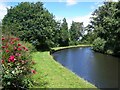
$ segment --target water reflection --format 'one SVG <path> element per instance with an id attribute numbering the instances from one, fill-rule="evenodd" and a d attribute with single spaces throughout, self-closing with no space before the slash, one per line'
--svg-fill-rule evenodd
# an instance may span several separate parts
<path id="1" fill-rule="evenodd" d="M 108 55 L 103 54 L 94 52 L 95 51 L 92 51 L 90 47 L 85 47 L 87 48 L 77 48 L 62 50 L 55 53 L 53 55 L 55 59 L 56 60 L 64 66 L 69 69 L 75 73 L 79 76 L 94 84 L 95 85 L 100 88 L 118 88 L 118 65 L 120 62 L 118 64 L 118 62 L 120 59 L 120 58 L 115 57 Z"/>

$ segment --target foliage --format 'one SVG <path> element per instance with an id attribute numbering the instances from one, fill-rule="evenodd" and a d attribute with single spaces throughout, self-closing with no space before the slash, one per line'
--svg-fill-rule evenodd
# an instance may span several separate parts
<path id="1" fill-rule="evenodd" d="M 79 37 L 83 37 L 83 23 L 77 22 L 72 21 L 72 24 L 69 31 L 70 33 L 70 45 L 74 45 L 78 44 Z"/>
<path id="2" fill-rule="evenodd" d="M 4 35 L 6 36 L 2 36 L 2 58 L 1 62 L 2 66 L 2 85 L 4 88 L 5 89 L 9 89 L 13 88 L 18 90 L 19 89 L 23 89 L 28 88 L 31 83 L 32 85 L 31 81 L 32 81 L 31 77 L 32 73 L 36 73 L 36 72 L 31 65 L 33 64 L 33 61 L 31 59 L 30 53 L 27 47 L 26 47 L 20 43 L 19 38 L 17 38 L 10 36 Z"/>
<path id="3" fill-rule="evenodd" d="M 97 35 L 94 31 L 91 25 L 89 23 L 88 26 L 87 25 L 84 29 L 86 30 L 84 31 L 88 33 L 84 35 L 81 41 L 83 44 L 92 44 L 93 42 L 97 37 Z"/>
<path id="4" fill-rule="evenodd" d="M 2 21 L 2 25 L 3 33 L 10 33 L 15 36 L 19 37 L 22 41 L 26 41 L 33 44 L 37 50 L 48 50 L 53 47 L 61 46 L 65 46 L 74 45 L 79 43 L 78 40 L 81 35 L 82 37 L 83 29 L 83 23 L 75 22 L 73 22 L 70 30 L 68 30 L 68 25 L 66 19 L 64 18 L 62 23 L 58 21 L 55 20 L 53 14 L 50 13 L 47 9 L 43 7 L 43 3 L 41 2 L 32 3 L 28 2 L 22 2 L 18 4 L 18 5 L 7 10 L 7 13 Z"/>
<path id="5" fill-rule="evenodd" d="M 19 4 L 18 5 L 7 10 L 7 14 L 2 21 L 3 27 L 3 33 L 7 32 L 7 30 L 10 31 L 11 34 L 18 37 L 22 40 L 27 41 L 33 44 L 38 50 L 41 49 L 48 49 L 54 46 L 56 42 L 55 41 L 54 37 L 57 29 L 56 28 L 57 24 L 55 20 L 54 21 L 54 16 L 50 13 L 49 12 L 46 8 L 43 7 L 43 3 L 41 2 L 32 3 L 28 2 L 23 2 Z"/>
<path id="6" fill-rule="evenodd" d="M 29 48 L 29 52 L 31 53 L 36 51 L 35 47 L 30 43 L 29 42 L 21 41 L 19 42 L 25 46 L 25 47 Z"/>
<path id="7" fill-rule="evenodd" d="M 69 46 L 69 36 L 68 25 L 66 19 L 64 18 L 62 23 L 60 27 L 60 31 L 59 35 L 60 33 L 59 42 L 60 46 Z"/>
<path id="8" fill-rule="evenodd" d="M 120 1 L 116 2 L 104 2 L 104 5 L 100 6 L 99 8 L 94 11 L 91 23 L 91 25 L 93 32 L 95 35 L 96 36 L 101 38 L 105 40 L 106 42 L 104 49 L 104 52 L 107 52 L 107 50 L 111 50 L 115 53 L 113 54 L 120 55 L 120 38 L 119 40 L 120 34 L 120 14 L 119 16 L 120 12 Z"/>
<path id="9" fill-rule="evenodd" d="M 98 37 L 98 38 L 93 41 L 93 50 L 101 52 L 104 52 L 104 48 L 106 41 L 105 40 Z"/>

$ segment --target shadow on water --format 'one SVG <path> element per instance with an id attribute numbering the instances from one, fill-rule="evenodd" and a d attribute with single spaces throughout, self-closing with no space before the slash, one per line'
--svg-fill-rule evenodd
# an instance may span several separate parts
<path id="1" fill-rule="evenodd" d="M 92 51 L 90 47 L 87 47 L 83 48 L 76 48 L 68 49 L 56 52 L 53 55 L 54 59 L 60 63 L 64 66 L 69 69 L 73 72 L 79 76 L 92 83 L 99 88 L 118 88 L 119 84 L 119 80 L 118 76 L 120 75 L 119 68 L 120 62 L 120 58 L 115 57 L 108 55 L 103 54 Z"/>

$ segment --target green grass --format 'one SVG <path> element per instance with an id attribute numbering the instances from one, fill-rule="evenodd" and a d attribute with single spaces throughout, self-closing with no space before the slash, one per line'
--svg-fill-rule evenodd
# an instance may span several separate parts
<path id="1" fill-rule="evenodd" d="M 42 88 L 96 88 L 95 86 L 89 83 L 83 79 L 79 77 L 69 70 L 64 67 L 53 59 L 53 57 L 48 53 L 50 52 L 36 52 L 32 54 L 33 58 L 33 59 L 36 63 L 34 67 L 36 68 L 37 73 L 34 75 L 33 76 L 34 81 L 36 82 L 36 86 L 32 86 L 35 88 L 39 88 L 37 87 Z"/>
<path id="2" fill-rule="evenodd" d="M 88 45 L 75 45 L 71 46 L 59 47 L 52 48 L 52 50 L 56 50 L 54 51 L 65 49 L 78 47 L 82 47 L 93 46 L 90 44 Z"/>

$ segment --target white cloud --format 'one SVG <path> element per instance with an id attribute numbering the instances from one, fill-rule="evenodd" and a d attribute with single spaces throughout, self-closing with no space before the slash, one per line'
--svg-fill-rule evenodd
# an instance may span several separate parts
<path id="1" fill-rule="evenodd" d="M 92 17 L 91 13 L 87 14 L 89 15 L 81 16 L 77 16 L 73 18 L 68 17 L 70 18 L 66 17 L 64 18 L 66 18 L 68 25 L 68 27 L 69 29 L 72 23 L 72 21 L 77 22 L 83 22 L 84 26 L 87 26 L 88 25 L 90 21 L 90 17 Z M 60 17 L 61 16 L 57 17 L 56 16 L 56 20 L 61 20 L 65 17 Z"/>
<path id="2" fill-rule="evenodd" d="M 103 5 L 105 4 L 102 2 L 96 2 L 90 7 L 93 11 L 94 10 Z"/>
<path id="3" fill-rule="evenodd" d="M 68 6 L 70 5 L 74 5 L 78 3 L 77 2 L 76 0 L 67 0 L 66 2 Z"/>
<path id="4" fill-rule="evenodd" d="M 85 16 L 81 16 L 73 18 L 73 21 L 79 22 L 83 22 L 85 27 L 86 26 L 89 24 L 89 23 L 91 15 L 87 15 Z"/>
<path id="5" fill-rule="evenodd" d="M 78 3 L 78 0 L 58 0 L 58 2 L 65 2 L 67 6 L 69 6 L 74 5 Z"/>
<path id="6" fill-rule="evenodd" d="M 9 8 L 9 6 L 7 6 L 3 3 L 0 2 L 0 22 L 2 20 L 7 13 L 7 8 Z"/>
<path id="7" fill-rule="evenodd" d="M 69 28 L 72 23 L 72 21 L 79 22 L 83 22 L 84 26 L 87 26 L 88 25 L 90 21 L 90 17 L 92 16 L 90 12 L 90 14 L 83 16 L 78 16 L 74 18 L 68 19 L 67 20 L 69 26 Z"/>

